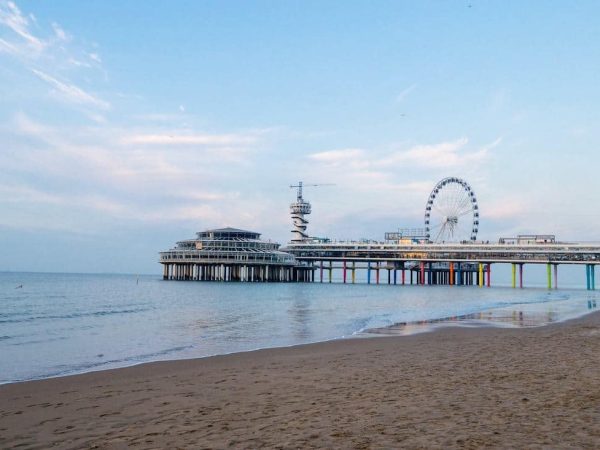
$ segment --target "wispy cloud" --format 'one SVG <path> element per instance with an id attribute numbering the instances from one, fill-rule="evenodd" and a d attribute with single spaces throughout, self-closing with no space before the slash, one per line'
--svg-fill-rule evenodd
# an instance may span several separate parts
<path id="1" fill-rule="evenodd" d="M 256 137 L 247 135 L 225 134 L 220 135 L 208 134 L 141 134 L 123 137 L 121 141 L 124 144 L 162 145 L 189 145 L 212 146 L 220 146 L 241 145 L 252 144 L 256 142 Z"/>
<path id="2" fill-rule="evenodd" d="M 47 43 L 35 36 L 31 33 L 28 19 L 12 1 L 0 1 L 0 24 L 1 24 L 7 27 L 25 41 L 30 49 L 36 52 L 41 52 L 47 47 Z"/>
<path id="3" fill-rule="evenodd" d="M 38 77 L 54 88 L 58 98 L 68 102 L 92 106 L 104 110 L 110 109 L 110 104 L 107 102 L 98 98 L 75 85 L 71 83 L 61 81 L 39 70 L 32 69 L 32 72 Z"/>
<path id="4" fill-rule="evenodd" d="M 399 103 L 403 101 L 407 97 L 416 89 L 417 85 L 418 84 L 413 84 L 401 91 L 396 97 L 396 101 Z"/>

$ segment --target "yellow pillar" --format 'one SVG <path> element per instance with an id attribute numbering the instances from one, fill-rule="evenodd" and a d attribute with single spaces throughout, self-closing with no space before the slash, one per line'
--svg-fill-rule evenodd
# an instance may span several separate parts
<path id="1" fill-rule="evenodd" d="M 483 287 L 484 283 L 483 270 L 483 264 L 481 263 L 479 263 L 479 286 L 482 287 Z"/>

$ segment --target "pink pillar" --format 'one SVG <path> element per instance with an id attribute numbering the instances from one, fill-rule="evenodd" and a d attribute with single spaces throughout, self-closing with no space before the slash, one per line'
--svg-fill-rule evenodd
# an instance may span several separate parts
<path id="1" fill-rule="evenodd" d="M 425 283 L 425 264 L 422 260 L 420 263 L 420 284 L 424 285 Z"/>

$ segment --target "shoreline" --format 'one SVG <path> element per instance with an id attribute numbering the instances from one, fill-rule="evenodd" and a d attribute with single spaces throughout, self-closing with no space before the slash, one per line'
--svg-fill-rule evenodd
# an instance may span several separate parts
<path id="1" fill-rule="evenodd" d="M 38 448 L 59 445 L 66 448 L 93 447 L 101 448 L 198 446 L 243 448 L 263 446 L 304 447 L 399 447 L 412 448 L 510 446 L 593 447 L 600 438 L 600 352 L 600 311 L 595 311 L 582 317 L 536 328 L 466 327 L 446 327 L 408 336 L 387 336 L 374 339 L 352 338 L 184 360 L 150 362 L 133 366 L 40 380 L 0 385 L 0 446 Z"/>
<path id="2" fill-rule="evenodd" d="M 571 321 L 580 319 L 596 312 L 595 305 L 594 309 L 577 313 L 576 317 L 569 317 L 550 322 L 545 322 L 537 320 L 531 321 L 534 325 L 518 325 L 508 324 L 496 317 L 490 317 L 495 312 L 502 311 L 502 307 L 463 315 L 418 321 L 397 323 L 384 327 L 361 329 L 349 335 L 311 342 L 292 344 L 285 346 L 263 347 L 239 351 L 202 356 L 136 362 L 130 365 L 124 365 L 115 367 L 101 368 L 97 370 L 84 370 L 80 372 L 75 372 L 14 381 L 0 382 L 0 387 L 13 384 L 35 382 L 59 378 L 77 376 L 93 373 L 131 368 L 146 364 L 185 361 L 189 361 L 261 351 L 265 350 L 288 349 L 306 345 L 313 345 L 350 339 L 376 339 L 388 337 L 407 337 L 420 334 L 439 332 L 447 328 L 500 329 L 528 329 L 552 326 Z M 474 318 L 483 314 L 491 314 L 488 319 Z M 408 327 L 408 331 L 403 330 Z"/>

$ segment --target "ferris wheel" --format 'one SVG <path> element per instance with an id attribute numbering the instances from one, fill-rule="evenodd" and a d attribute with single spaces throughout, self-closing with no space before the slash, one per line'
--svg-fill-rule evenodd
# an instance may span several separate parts
<path id="1" fill-rule="evenodd" d="M 425 234 L 428 242 L 452 242 L 475 241 L 479 225 L 479 210 L 475 194 L 467 182 L 459 178 L 449 177 L 438 182 L 431 192 L 425 208 Z"/>

